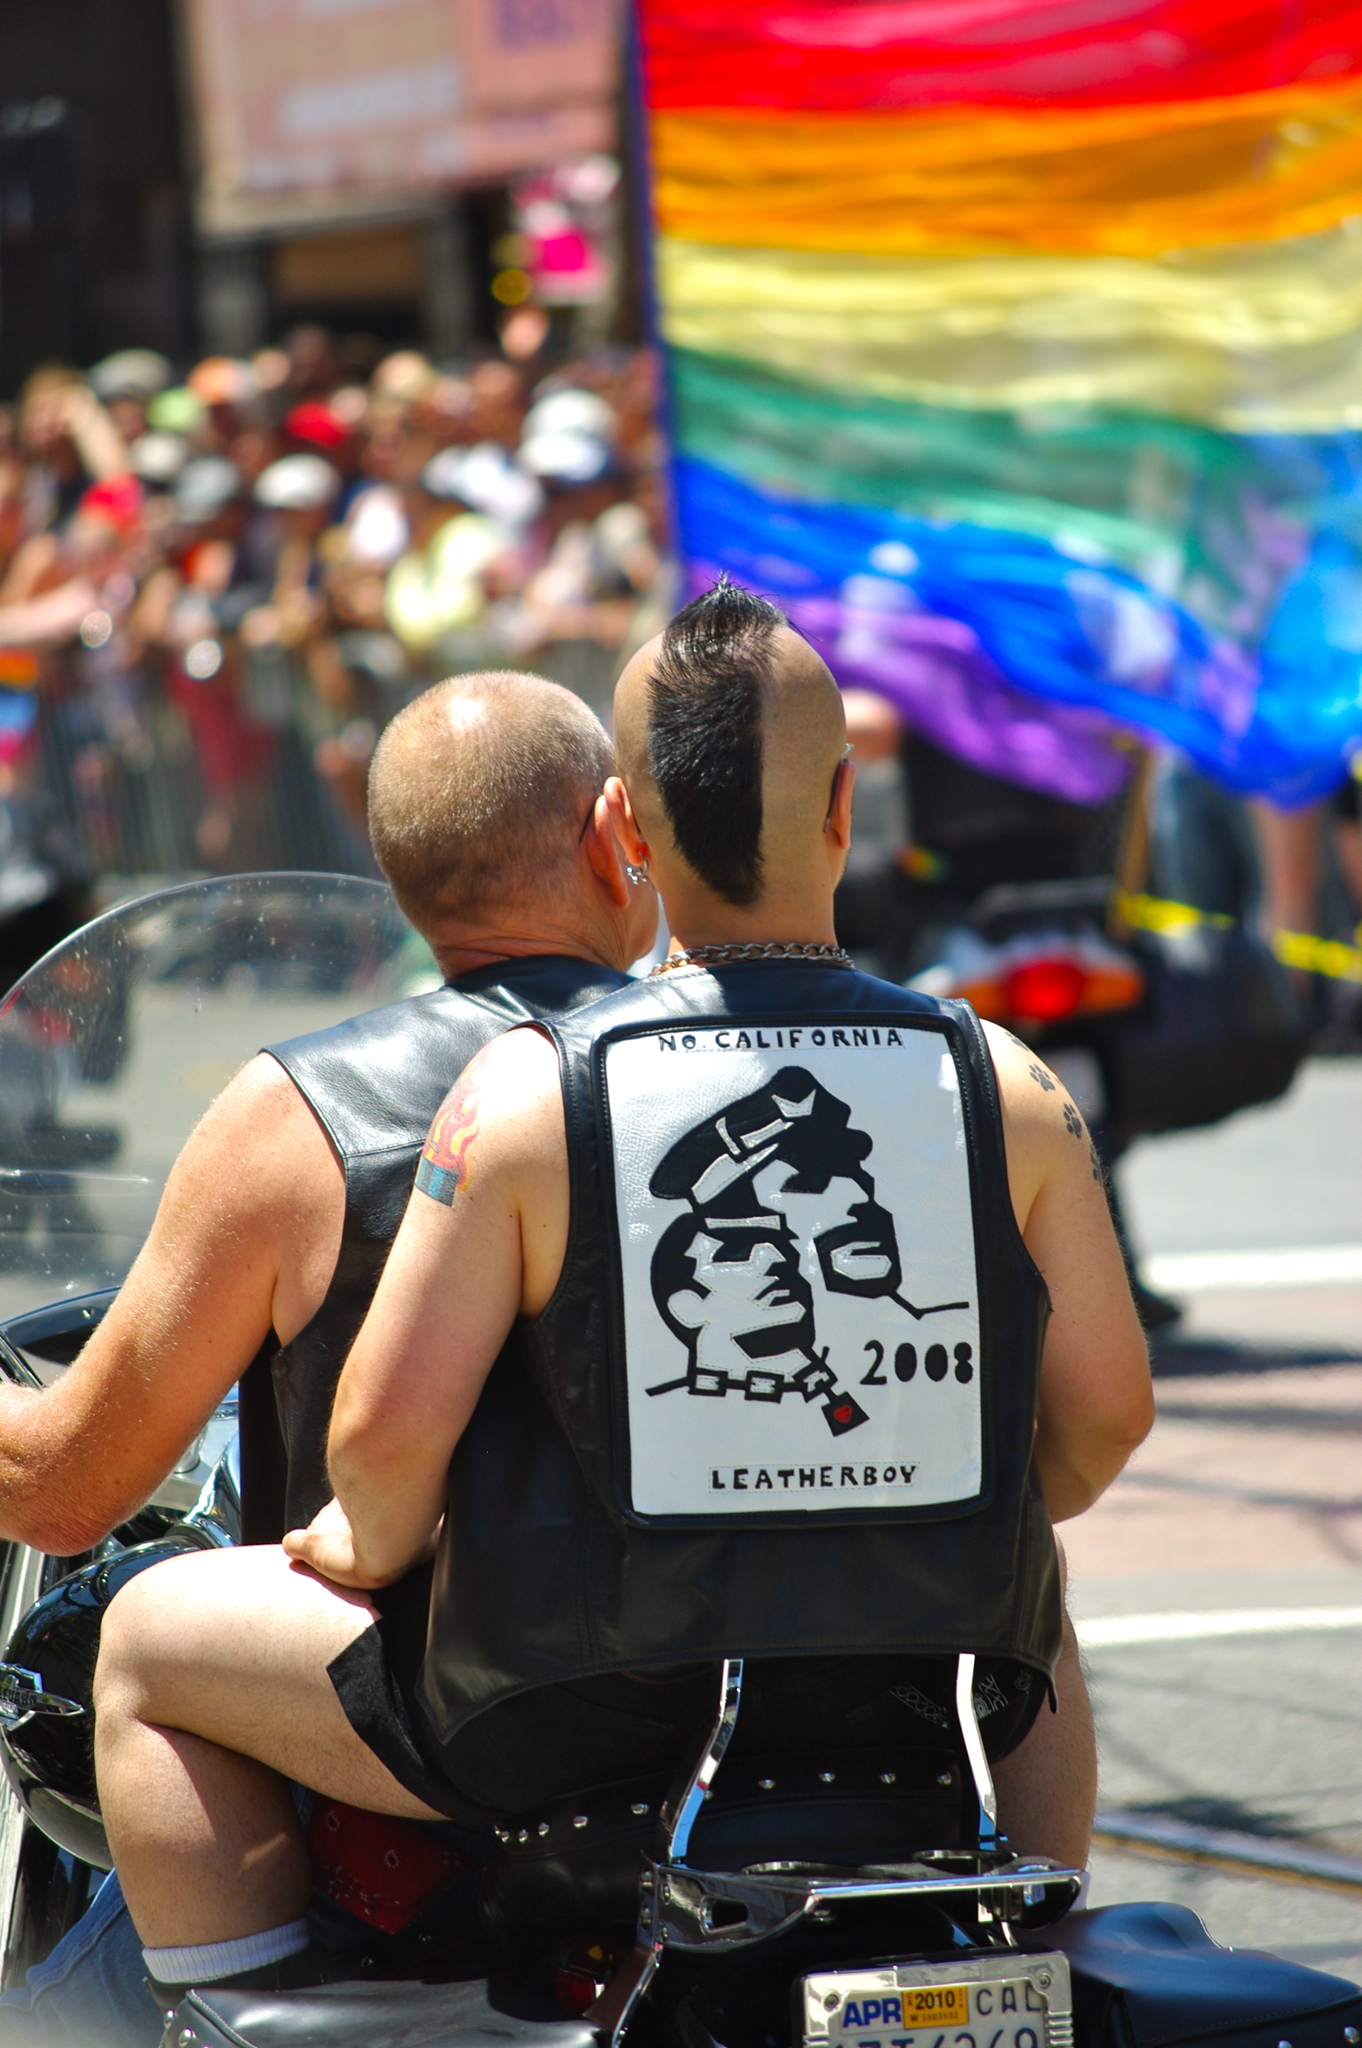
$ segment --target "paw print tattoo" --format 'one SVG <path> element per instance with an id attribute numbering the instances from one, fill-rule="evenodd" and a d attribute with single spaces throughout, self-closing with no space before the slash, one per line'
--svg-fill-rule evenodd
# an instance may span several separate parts
<path id="1" fill-rule="evenodd" d="M 1032 1078 L 1047 1092 L 1053 1091 L 1056 1085 L 1054 1080 L 1044 1067 L 1032 1061 L 1028 1070 Z"/>
<path id="2" fill-rule="evenodd" d="M 1100 1185 L 1105 1181 L 1100 1158 L 1095 1145 L 1089 1138 L 1089 1155 L 1093 1180 Z"/>
<path id="3" fill-rule="evenodd" d="M 1063 1106 L 1063 1113 L 1066 1130 L 1076 1139 L 1081 1139 L 1085 1133 L 1081 1117 L 1072 1103 L 1067 1101 Z"/>

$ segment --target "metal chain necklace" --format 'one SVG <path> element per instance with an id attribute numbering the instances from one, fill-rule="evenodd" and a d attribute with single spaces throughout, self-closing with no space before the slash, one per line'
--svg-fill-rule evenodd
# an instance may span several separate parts
<path id="1" fill-rule="evenodd" d="M 704 945 L 672 953 L 651 969 L 651 978 L 688 966 L 706 966 L 745 961 L 800 961 L 851 968 L 854 964 L 850 956 L 843 948 L 831 943 L 795 942 L 734 942 Z"/>

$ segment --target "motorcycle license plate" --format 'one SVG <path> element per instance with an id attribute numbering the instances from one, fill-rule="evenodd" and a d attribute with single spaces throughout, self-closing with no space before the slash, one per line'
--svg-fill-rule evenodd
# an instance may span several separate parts
<path id="1" fill-rule="evenodd" d="M 1062 1954 L 1023 1955 L 1013 1952 L 965 1958 L 947 1963 L 901 1963 L 813 1975 L 802 1979 L 804 2048 L 1069 2048 L 1072 2038 L 1070 1981 L 1067 1960 Z"/>

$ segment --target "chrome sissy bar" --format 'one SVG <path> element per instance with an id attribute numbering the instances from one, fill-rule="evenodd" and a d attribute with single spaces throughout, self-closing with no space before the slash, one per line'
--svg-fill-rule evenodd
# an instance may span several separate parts
<path id="1" fill-rule="evenodd" d="M 980 1851 L 986 1853 L 999 1849 L 1002 1845 L 997 1828 L 997 1807 L 996 1794 L 974 1703 L 974 1681 L 976 1658 L 973 1653 L 961 1653 L 957 1658 L 955 1693 L 956 1713 L 978 1801 L 978 1829 Z"/>
<path id="2" fill-rule="evenodd" d="M 687 1860 L 691 1833 L 734 1732 L 741 1699 L 743 1664 L 735 1658 L 722 1664 L 718 1713 L 695 1761 L 663 1806 L 657 1854 L 646 1862 L 640 1881 L 640 1909 L 635 1948 L 586 2016 L 607 2048 L 617 2048 L 666 1951 L 693 1955 L 725 1953 L 781 1933 L 830 1906 L 887 1898 L 973 1899 L 980 1922 L 997 1924 L 1006 1943 L 1012 1922 L 1027 1910 L 1049 1905 L 1055 1918 L 1077 1896 L 1082 1874 L 1041 1857 L 1009 1858 L 998 1834 L 996 1798 L 973 1699 L 975 1655 L 966 1653 L 957 1658 L 955 1705 L 978 1804 L 978 1852 L 924 1852 L 904 1863 L 838 1873 L 778 1865 L 735 1873 L 696 1871 Z M 960 1868 L 973 1855 L 976 1868 Z"/>
<path id="3" fill-rule="evenodd" d="M 649 1859 L 641 1876 L 641 1894 L 637 1938 L 632 1953 L 585 2016 L 603 2038 L 616 2048 L 637 2006 L 657 1971 L 668 1936 L 659 1912 L 663 1875 L 683 1869 L 692 1831 L 736 1727 L 743 1683 L 743 1659 L 727 1659 L 721 1664 L 717 1715 L 690 1768 L 681 1776 L 661 1806 L 657 1855 Z"/>

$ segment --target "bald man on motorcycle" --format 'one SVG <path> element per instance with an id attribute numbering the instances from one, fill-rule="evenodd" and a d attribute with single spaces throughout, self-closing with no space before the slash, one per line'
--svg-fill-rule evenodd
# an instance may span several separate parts
<path id="1" fill-rule="evenodd" d="M 572 693 L 528 674 L 468 674 L 425 691 L 387 726 L 370 769 L 369 812 L 374 851 L 402 909 L 431 946 L 446 985 L 322 1032 L 271 1047 L 246 1064 L 203 1116 L 172 1170 L 149 1237 L 107 1314 L 63 1378 L 42 1392 L 0 1383 L 0 1537 L 69 1558 L 91 1548 L 144 1504 L 239 1382 L 243 1541 L 272 1542 L 309 1521 L 330 1495 L 324 1454 L 336 1379 L 369 1304 L 411 1189 L 421 1146 L 441 1098 L 478 1049 L 517 1021 L 570 1009 L 625 983 L 625 968 L 653 944 L 657 910 L 651 895 L 621 882 L 596 820 L 595 801 L 615 762 L 606 732 Z M 0 1999 L 0 2042 L 85 2039 L 96 2024 L 101 2048 L 131 2048 L 160 2034 L 115 1878 L 85 1918 L 20 1988 Z"/>

